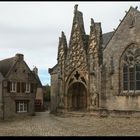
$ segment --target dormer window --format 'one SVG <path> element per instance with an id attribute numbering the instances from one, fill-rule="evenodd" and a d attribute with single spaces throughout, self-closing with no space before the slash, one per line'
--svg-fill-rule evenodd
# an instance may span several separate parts
<path id="1" fill-rule="evenodd" d="M 11 92 L 16 92 L 17 87 L 17 83 L 15 82 L 11 82 Z"/>
<path id="2" fill-rule="evenodd" d="M 26 93 L 30 93 L 31 89 L 31 87 L 30 83 L 26 83 L 26 90 L 25 91 Z"/>

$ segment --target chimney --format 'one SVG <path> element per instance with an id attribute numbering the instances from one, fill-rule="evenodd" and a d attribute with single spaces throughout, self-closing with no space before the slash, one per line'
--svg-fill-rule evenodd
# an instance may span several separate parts
<path id="1" fill-rule="evenodd" d="M 24 60 L 24 55 L 22 54 L 17 53 L 16 55 L 15 55 L 18 60 Z"/>
<path id="2" fill-rule="evenodd" d="M 38 75 L 38 68 L 36 66 L 33 68 L 33 72 L 37 75 Z"/>

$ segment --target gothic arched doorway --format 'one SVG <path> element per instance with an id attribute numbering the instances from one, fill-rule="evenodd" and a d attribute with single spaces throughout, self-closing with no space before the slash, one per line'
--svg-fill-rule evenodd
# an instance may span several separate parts
<path id="1" fill-rule="evenodd" d="M 82 83 L 78 82 L 77 82 L 75 83 L 74 83 L 71 85 L 70 86 L 68 89 L 68 108 L 71 110 L 85 110 L 87 106 L 87 91 L 85 87 Z"/>

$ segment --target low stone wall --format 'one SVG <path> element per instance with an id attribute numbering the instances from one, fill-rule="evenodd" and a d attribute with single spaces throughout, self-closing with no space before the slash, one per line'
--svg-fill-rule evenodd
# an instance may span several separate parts
<path id="1" fill-rule="evenodd" d="M 140 118 L 140 111 L 134 110 L 113 110 L 101 109 L 97 109 L 99 110 L 87 111 L 84 112 L 80 111 L 82 112 L 78 111 L 65 111 L 59 110 L 56 112 L 51 114 L 54 114 L 58 116 L 68 116 L 66 117 L 72 116 L 77 117 L 82 116 L 86 116 L 101 117 L 111 117 L 122 118 L 120 117 L 125 118 L 134 118 L 132 117 L 136 118 Z"/>

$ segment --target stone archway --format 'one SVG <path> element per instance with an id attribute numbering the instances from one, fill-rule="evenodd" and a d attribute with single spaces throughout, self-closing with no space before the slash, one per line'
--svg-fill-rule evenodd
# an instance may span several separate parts
<path id="1" fill-rule="evenodd" d="M 87 92 L 86 88 L 83 84 L 79 82 L 76 82 L 71 85 L 70 86 L 68 89 L 68 106 L 69 110 L 76 110 L 74 111 L 78 110 L 76 111 L 81 110 L 86 110 L 87 106 Z"/>

